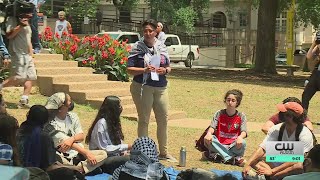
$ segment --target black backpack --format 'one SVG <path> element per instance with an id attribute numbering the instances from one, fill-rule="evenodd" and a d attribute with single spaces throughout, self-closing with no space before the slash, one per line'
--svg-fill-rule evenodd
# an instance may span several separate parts
<path id="1" fill-rule="evenodd" d="M 296 131 L 295 132 L 295 140 L 298 141 L 299 141 L 299 136 L 304 126 L 307 127 L 308 131 L 309 129 L 313 137 L 313 145 L 314 147 L 317 143 L 318 145 L 317 141 L 316 137 L 315 137 L 313 132 L 306 126 L 303 124 L 299 124 L 297 127 Z M 283 123 L 280 128 L 279 134 L 278 137 L 278 141 L 282 141 L 282 137 L 285 129 L 285 123 Z"/>

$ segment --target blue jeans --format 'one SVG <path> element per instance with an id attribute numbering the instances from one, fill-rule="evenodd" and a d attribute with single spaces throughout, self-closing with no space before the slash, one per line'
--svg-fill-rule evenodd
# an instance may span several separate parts
<path id="1" fill-rule="evenodd" d="M 33 49 L 37 49 L 40 50 L 41 48 L 39 36 L 38 27 L 38 17 L 36 8 L 35 7 L 31 20 L 31 25 L 32 35 L 31 40 L 33 48 Z"/>
<path id="2" fill-rule="evenodd" d="M 233 157 L 242 157 L 244 154 L 246 146 L 246 142 L 244 139 L 243 142 L 242 147 L 239 149 L 236 148 L 236 143 L 235 141 L 229 145 L 225 145 L 221 144 L 215 135 L 213 135 L 212 138 L 212 142 L 210 146 L 208 148 L 210 152 L 219 153 L 224 159 L 224 161 L 228 161 L 229 160 Z"/>

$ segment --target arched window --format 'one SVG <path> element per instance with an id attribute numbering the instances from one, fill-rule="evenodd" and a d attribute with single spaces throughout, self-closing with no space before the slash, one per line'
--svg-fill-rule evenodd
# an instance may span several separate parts
<path id="1" fill-rule="evenodd" d="M 219 11 L 217 12 L 215 12 L 212 16 L 212 26 L 216 28 L 226 28 L 226 16 L 223 12 Z"/>

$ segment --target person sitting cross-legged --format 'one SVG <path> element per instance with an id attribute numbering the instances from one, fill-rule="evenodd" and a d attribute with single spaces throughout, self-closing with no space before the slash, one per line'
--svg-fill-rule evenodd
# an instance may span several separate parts
<path id="1" fill-rule="evenodd" d="M 216 162 L 222 162 L 228 164 L 242 166 L 244 165 L 245 161 L 243 158 L 246 146 L 245 138 L 247 137 L 246 122 L 246 117 L 244 113 L 238 112 L 236 108 L 240 105 L 243 95 L 241 91 L 235 89 L 227 92 L 225 95 L 224 101 L 226 105 L 226 109 L 220 110 L 216 112 L 205 137 L 204 138 L 204 143 L 209 151 L 203 152 L 203 158 L 210 159 Z"/>
<path id="2" fill-rule="evenodd" d="M 273 179 L 281 179 L 286 176 L 296 174 L 302 173 L 302 163 L 290 162 L 277 162 L 267 163 L 261 159 L 265 157 L 266 151 L 267 141 L 299 141 L 303 142 L 303 149 L 304 153 L 309 152 L 313 147 L 314 141 L 312 132 L 306 127 L 302 124 L 303 120 L 303 109 L 301 105 L 295 102 L 288 102 L 284 104 L 278 104 L 276 108 L 280 111 L 279 114 L 280 119 L 284 122 L 273 126 L 272 126 L 267 135 L 263 141 L 255 152 L 251 157 L 247 163 L 243 170 L 243 174 L 244 178 L 260 176 Z M 258 171 L 256 174 L 252 169 L 252 168 Z"/>
<path id="3" fill-rule="evenodd" d="M 85 149 L 81 143 L 84 139 L 84 133 L 83 133 L 79 118 L 76 113 L 72 112 L 74 104 L 71 98 L 68 94 L 62 92 L 58 92 L 49 97 L 45 106 L 49 111 L 49 123 L 44 127 L 45 131 L 49 133 L 53 140 L 59 156 L 58 160 L 64 164 L 75 165 L 82 168 L 85 174 L 89 173 L 102 165 L 107 157 L 107 153 L 102 150 L 89 150 Z"/>

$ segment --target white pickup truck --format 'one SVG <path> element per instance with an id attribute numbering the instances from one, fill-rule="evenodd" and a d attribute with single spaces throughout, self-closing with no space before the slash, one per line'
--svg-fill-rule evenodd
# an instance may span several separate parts
<path id="1" fill-rule="evenodd" d="M 197 45 L 182 45 L 180 39 L 177 35 L 171 34 L 166 34 L 166 38 L 165 45 L 167 46 L 169 55 L 171 62 L 177 63 L 180 62 L 184 62 L 186 67 L 192 67 L 193 63 L 194 60 L 198 60 L 199 58 L 199 46 Z"/>

